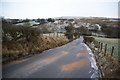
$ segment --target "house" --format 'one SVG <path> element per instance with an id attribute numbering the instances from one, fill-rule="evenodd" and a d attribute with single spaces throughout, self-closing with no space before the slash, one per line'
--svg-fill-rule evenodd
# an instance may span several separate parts
<path id="1" fill-rule="evenodd" d="M 101 26 L 98 24 L 92 24 L 90 25 L 89 25 L 88 29 L 91 30 L 101 30 Z"/>
<path id="2" fill-rule="evenodd" d="M 15 24 L 15 25 L 19 25 L 23 26 L 24 25 L 29 26 L 33 26 L 41 24 L 39 23 L 34 21 L 31 21 L 27 22 L 23 22 Z"/>

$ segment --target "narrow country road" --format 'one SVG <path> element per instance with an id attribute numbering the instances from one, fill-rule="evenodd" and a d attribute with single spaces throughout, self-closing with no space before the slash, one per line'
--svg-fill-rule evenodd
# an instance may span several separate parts
<path id="1" fill-rule="evenodd" d="M 100 76 L 100 72 L 96 64 L 96 62 L 93 54 L 89 47 L 83 42 L 83 37 L 80 37 L 80 38 L 73 41 L 63 46 L 48 50 L 45 51 L 30 58 L 27 58 L 23 60 L 18 61 L 14 61 L 14 62 L 3 66 L 3 78 L 99 78 Z"/>

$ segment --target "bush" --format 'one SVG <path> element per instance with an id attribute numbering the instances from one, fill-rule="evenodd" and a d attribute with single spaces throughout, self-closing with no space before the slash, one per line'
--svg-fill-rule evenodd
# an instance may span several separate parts
<path id="1" fill-rule="evenodd" d="M 36 38 L 38 36 L 42 33 L 41 32 L 40 30 L 36 28 L 32 28 L 27 26 L 17 26 L 12 24 L 5 21 L 3 21 L 2 30 L 3 28 L 2 34 L 3 40 L 3 44 L 5 44 L 6 43 L 7 45 L 7 42 L 11 41 L 14 42 L 21 41 L 19 40 L 27 42 L 28 41 L 32 41 L 33 39 L 33 42 Z"/>
<path id="2" fill-rule="evenodd" d="M 87 43 L 91 43 L 95 41 L 96 40 L 92 37 L 84 36 L 84 42 Z"/>
<path id="3" fill-rule="evenodd" d="M 35 28 L 33 28 L 25 26 L 16 26 L 10 23 L 3 21 L 3 32 L 2 30 L 3 37 L 2 35 L 3 39 L 2 52 L 2 60 L 3 58 L 2 62 L 5 63 L 19 58 L 24 56 L 31 55 L 32 55 L 39 52 L 43 51 L 47 49 L 53 48 L 59 46 L 60 46 L 67 43 L 69 41 L 65 38 L 63 39 L 59 38 L 45 37 L 40 36 L 41 32 L 39 29 Z"/>
<path id="4" fill-rule="evenodd" d="M 65 35 L 69 40 L 73 40 L 74 33 L 75 29 L 71 23 L 66 27 L 65 28 L 66 32 Z"/>

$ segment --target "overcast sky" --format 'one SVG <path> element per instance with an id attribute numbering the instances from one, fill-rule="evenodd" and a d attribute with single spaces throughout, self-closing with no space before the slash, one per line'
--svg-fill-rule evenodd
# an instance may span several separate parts
<path id="1" fill-rule="evenodd" d="M 49 18 L 65 16 L 77 16 L 90 17 L 88 16 L 95 17 L 106 17 L 117 18 L 118 16 L 118 1 L 120 0 L 1 0 L 1 2 L 0 2 L 2 5 L 2 10 L 1 15 L 5 17 L 6 18 L 21 18 L 19 19 L 24 18 L 24 19 L 27 18 Z"/>

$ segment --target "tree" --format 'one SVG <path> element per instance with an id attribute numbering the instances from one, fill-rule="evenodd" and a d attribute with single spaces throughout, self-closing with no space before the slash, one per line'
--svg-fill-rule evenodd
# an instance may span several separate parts
<path id="1" fill-rule="evenodd" d="M 102 32 L 108 36 L 106 37 L 110 37 L 117 38 L 119 37 L 119 27 L 115 28 L 116 27 L 112 27 L 108 26 L 110 27 L 106 26 L 105 28 L 105 26 L 101 28 Z"/>
<path id="2" fill-rule="evenodd" d="M 88 33 L 88 29 L 86 27 L 82 26 L 76 29 L 77 30 L 77 34 L 78 33 L 81 35 L 86 35 Z"/>
<path id="3" fill-rule="evenodd" d="M 44 19 L 39 19 L 38 17 L 37 22 L 44 23 L 45 23 L 46 20 Z"/>
<path id="4" fill-rule="evenodd" d="M 68 38 L 69 39 L 73 39 L 74 34 L 75 30 L 75 29 L 72 24 L 69 24 L 66 28 L 65 26 L 66 32 L 66 34 L 65 34 Z"/>
<path id="5" fill-rule="evenodd" d="M 35 28 L 33 28 L 25 26 L 17 26 L 12 24 L 5 21 L 3 21 L 2 29 L 3 31 L 2 32 L 3 36 L 2 34 L 3 40 L 3 44 L 5 41 L 5 43 L 10 41 L 14 41 L 15 42 L 21 39 L 22 40 L 30 41 L 34 39 L 38 36 L 40 35 L 41 31 L 39 29 Z"/>
<path id="6" fill-rule="evenodd" d="M 55 20 L 51 18 L 48 18 L 47 21 L 50 22 L 54 22 Z"/>
<path id="7" fill-rule="evenodd" d="M 22 21 L 24 24 L 24 26 L 31 26 L 30 20 L 28 19 L 26 19 Z"/>

